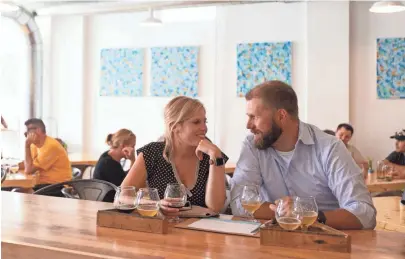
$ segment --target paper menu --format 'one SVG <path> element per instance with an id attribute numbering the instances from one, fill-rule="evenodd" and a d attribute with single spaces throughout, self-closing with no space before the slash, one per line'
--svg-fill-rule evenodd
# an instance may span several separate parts
<path id="1" fill-rule="evenodd" d="M 242 221 L 237 221 L 229 220 L 214 218 L 208 218 L 206 219 L 201 219 L 192 223 L 188 225 L 188 228 L 198 229 L 208 231 L 226 233 L 233 234 L 244 235 L 255 236 L 251 232 L 259 226 L 259 223 L 250 222 Z"/>

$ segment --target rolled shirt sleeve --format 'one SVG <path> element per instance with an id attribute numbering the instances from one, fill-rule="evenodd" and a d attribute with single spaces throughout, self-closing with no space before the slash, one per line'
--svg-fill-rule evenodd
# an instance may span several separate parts
<path id="1" fill-rule="evenodd" d="M 231 179 L 231 204 L 232 214 L 236 216 L 243 216 L 247 214 L 242 206 L 240 201 L 240 197 L 242 193 L 244 185 L 256 185 L 261 186 L 263 182 L 260 170 L 259 160 L 255 149 L 249 141 L 248 138 L 254 137 L 250 135 L 244 140 L 241 153 L 235 169 L 233 177 Z"/>
<path id="2" fill-rule="evenodd" d="M 328 176 L 328 185 L 337 199 L 340 207 L 350 212 L 357 217 L 363 226 L 364 229 L 374 229 L 376 225 L 376 210 L 373 204 L 371 196 L 366 186 L 361 172 L 353 159 L 342 142 L 339 141 L 334 143 L 326 157 L 325 170 Z"/>

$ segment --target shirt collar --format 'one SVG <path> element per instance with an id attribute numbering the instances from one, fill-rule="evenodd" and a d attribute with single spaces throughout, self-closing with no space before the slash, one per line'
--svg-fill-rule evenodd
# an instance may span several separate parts
<path id="1" fill-rule="evenodd" d="M 299 135 L 298 140 L 301 140 L 302 143 L 306 145 L 311 145 L 315 144 L 313 137 L 309 130 L 309 128 L 307 124 L 301 121 L 300 120 L 299 127 Z"/>

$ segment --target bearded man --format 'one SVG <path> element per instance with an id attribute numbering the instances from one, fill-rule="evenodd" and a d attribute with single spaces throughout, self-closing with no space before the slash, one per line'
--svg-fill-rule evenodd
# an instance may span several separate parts
<path id="1" fill-rule="evenodd" d="M 246 214 L 240 202 L 241 193 L 244 185 L 258 185 L 263 202 L 261 206 L 254 214 L 255 218 L 266 219 L 271 219 L 275 217 L 276 204 L 281 199 L 291 202 L 293 197 L 315 197 L 318 207 L 318 222 L 325 224 L 337 229 L 373 229 L 376 224 L 376 210 L 373 205 L 372 198 L 365 185 L 361 171 L 345 146 L 339 139 L 326 133 L 314 126 L 300 121 L 298 114 L 298 103 L 296 94 L 292 87 L 280 81 L 268 81 L 253 88 L 246 94 L 248 122 L 247 127 L 252 133 L 244 140 L 241 153 L 232 179 L 231 206 L 233 214 L 241 216 Z"/>

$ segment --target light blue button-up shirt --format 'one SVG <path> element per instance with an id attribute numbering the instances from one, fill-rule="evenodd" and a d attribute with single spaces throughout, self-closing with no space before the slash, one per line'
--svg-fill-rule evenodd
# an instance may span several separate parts
<path id="1" fill-rule="evenodd" d="M 315 196 L 320 211 L 333 210 L 343 208 L 355 215 L 366 229 L 373 229 L 376 225 L 376 210 L 373 205 L 372 199 L 363 179 L 362 173 L 343 143 L 338 139 L 325 133 L 316 127 L 305 123 L 300 122 L 299 136 L 291 159 L 289 163 L 279 155 L 272 147 L 265 150 L 258 150 L 254 145 L 253 135 L 249 135 L 244 141 L 240 157 L 232 179 L 231 202 L 232 211 L 234 215 L 243 215 L 247 214 L 240 204 L 241 186 L 248 184 L 255 184 L 260 186 L 260 194 L 263 200 L 272 202 L 285 196 L 299 196 L 304 197 Z"/>

